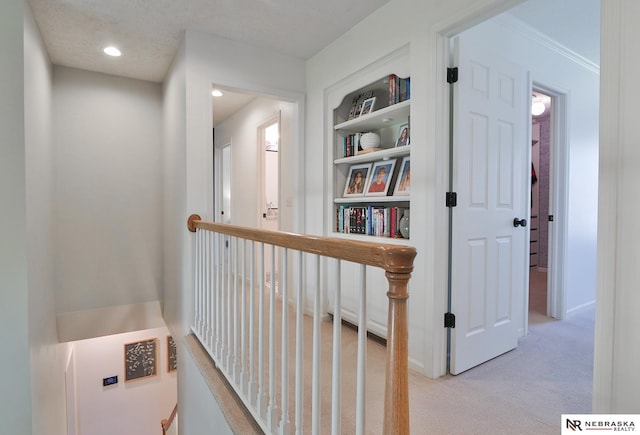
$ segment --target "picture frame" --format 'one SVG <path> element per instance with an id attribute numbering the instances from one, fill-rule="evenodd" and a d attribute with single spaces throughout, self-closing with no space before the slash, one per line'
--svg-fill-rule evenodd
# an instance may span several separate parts
<path id="1" fill-rule="evenodd" d="M 171 335 L 167 335 L 167 372 L 172 372 L 177 371 L 177 350 L 175 341 Z"/>
<path id="2" fill-rule="evenodd" d="M 366 188 L 371 168 L 371 163 L 359 164 L 351 165 L 348 175 L 345 182 L 343 197 L 363 196 Z"/>
<path id="3" fill-rule="evenodd" d="M 396 161 L 395 159 L 393 160 L 385 160 L 374 162 L 365 192 L 365 196 L 386 196 L 390 186 Z"/>
<path id="4" fill-rule="evenodd" d="M 394 190 L 394 195 L 405 196 L 410 195 L 410 156 L 405 156 L 400 163 L 399 170 Z"/>
<path id="5" fill-rule="evenodd" d="M 395 146 L 397 147 L 406 146 L 410 144 L 410 134 L 409 123 L 404 123 L 399 126 L 398 131 L 396 137 L 396 142 Z"/>
<path id="6" fill-rule="evenodd" d="M 360 111 L 359 116 L 362 116 L 368 114 L 372 112 L 375 104 L 376 98 L 377 97 L 371 97 L 363 101 L 361 110 Z"/>
<path id="7" fill-rule="evenodd" d="M 133 381 L 155 376 L 157 375 L 157 345 L 158 339 L 152 338 L 124 344 L 124 362 L 125 382 Z"/>

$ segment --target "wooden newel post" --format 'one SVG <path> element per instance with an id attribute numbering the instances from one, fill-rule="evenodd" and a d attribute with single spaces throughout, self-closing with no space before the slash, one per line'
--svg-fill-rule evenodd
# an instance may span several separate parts
<path id="1" fill-rule="evenodd" d="M 411 248 L 404 252 L 393 256 L 385 274 L 389 284 L 389 290 L 387 294 L 389 301 L 389 305 L 387 329 L 387 356 L 385 390 L 383 434 L 391 434 L 408 435 L 410 431 L 408 379 L 408 328 L 407 301 L 409 297 L 407 285 L 413 269 L 413 259 L 417 253 Z"/>

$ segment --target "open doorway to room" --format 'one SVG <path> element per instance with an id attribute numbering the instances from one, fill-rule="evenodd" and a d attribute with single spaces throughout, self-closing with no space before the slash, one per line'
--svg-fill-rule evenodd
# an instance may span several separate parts
<path id="1" fill-rule="evenodd" d="M 551 96 L 538 91 L 534 88 L 531 98 L 531 208 L 529 234 L 529 323 L 538 322 L 541 316 L 545 318 L 549 316 L 548 301 L 549 290 L 548 277 L 554 266 L 550 261 L 550 248 L 551 244 L 549 240 L 550 230 L 553 220 L 552 208 L 550 202 L 552 189 L 550 176 L 553 150 L 554 150 L 553 135 L 551 130 L 554 107 Z"/>
<path id="2" fill-rule="evenodd" d="M 226 223 L 275 231 L 296 231 L 296 214 L 294 210 L 294 197 L 300 174 L 300 151 L 295 145 L 297 141 L 300 104 L 297 100 L 288 101 L 258 93 L 216 86 L 218 96 L 212 96 L 213 118 L 214 173 L 212 177 L 216 220 Z M 279 252 L 265 251 L 265 278 L 268 286 L 273 282 L 277 289 Z M 274 269 L 270 268 L 272 257 Z"/>
<path id="3" fill-rule="evenodd" d="M 532 1 L 525 13 L 514 10 L 476 25 L 457 35 L 453 40 L 449 67 L 460 67 L 451 100 L 453 125 L 451 183 L 458 200 L 452 212 L 452 251 L 450 309 L 456 320 L 450 332 L 449 353 L 450 372 L 455 375 L 515 348 L 528 331 L 530 278 L 542 281 L 543 297 L 535 303 L 540 316 L 547 322 L 592 312 L 595 305 L 595 257 L 597 226 L 592 216 L 597 216 L 597 200 L 592 193 L 597 191 L 598 107 L 598 60 L 591 61 L 541 33 L 552 28 L 535 29 L 536 19 L 543 16 L 568 26 L 572 19 L 558 11 L 555 3 L 540 1 L 534 7 L 548 7 L 547 12 L 535 11 Z M 533 90 L 550 98 L 548 131 L 540 131 L 544 120 L 534 117 L 521 125 L 502 115 L 516 109 L 527 116 Z M 541 173 L 540 155 L 533 156 L 532 137 L 549 133 L 555 147 L 550 149 L 547 174 Z M 541 219 L 546 223 L 546 265 L 539 264 Z M 495 338 L 479 344 L 473 341 L 492 329 L 496 330 Z M 540 208 L 542 186 L 549 194 L 546 207 Z M 466 80 L 468 96 L 460 99 L 462 83 Z M 599 21 L 599 2 L 590 2 Z M 553 83 L 553 92 L 534 83 Z M 479 350 L 494 349 L 484 357 L 476 358 Z M 589 189 L 583 187 L 577 173 L 583 174 Z M 487 218 L 478 213 L 484 210 L 497 212 Z M 470 233 L 486 223 L 486 232 Z M 487 108 L 483 102 L 491 100 L 497 104 Z M 526 180 L 536 171 L 536 183 Z M 497 272 L 488 279 L 486 271 Z M 555 220 L 549 226 L 549 215 Z M 524 22 L 529 15 L 535 19 Z M 500 228 L 490 225 L 494 220 Z"/>
<path id="4" fill-rule="evenodd" d="M 279 205 L 279 186 L 280 176 L 279 153 L 280 129 L 280 112 L 258 127 L 258 148 L 257 153 L 260 157 L 258 187 L 260 194 L 258 209 L 262 214 L 260 228 L 275 231 L 279 230 L 279 221 L 278 217 Z"/>
<path id="5" fill-rule="evenodd" d="M 272 116 L 257 128 L 257 135 L 258 139 L 256 153 L 259 157 L 259 174 L 256 187 L 259 192 L 257 209 L 261 217 L 258 225 L 262 230 L 279 231 L 279 211 L 280 155 L 279 151 L 280 133 L 280 112 Z M 268 250 L 265 253 L 265 281 L 269 286 L 274 285 L 278 288 L 279 276 L 279 253 Z"/>

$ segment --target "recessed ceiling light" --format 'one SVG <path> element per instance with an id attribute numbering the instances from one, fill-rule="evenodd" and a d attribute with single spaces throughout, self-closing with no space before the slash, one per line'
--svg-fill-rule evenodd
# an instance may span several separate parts
<path id="1" fill-rule="evenodd" d="M 223 94 L 220 90 L 216 89 L 215 88 L 212 92 L 212 96 L 217 97 L 221 97 Z"/>
<path id="2" fill-rule="evenodd" d="M 121 56 L 122 53 L 121 52 L 118 48 L 111 46 L 103 48 L 104 53 L 110 56 L 117 57 Z"/>

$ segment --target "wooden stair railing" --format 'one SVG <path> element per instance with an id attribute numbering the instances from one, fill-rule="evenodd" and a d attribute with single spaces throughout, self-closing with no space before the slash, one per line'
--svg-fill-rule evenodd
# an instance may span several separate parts
<path id="1" fill-rule="evenodd" d="M 162 434 L 166 435 L 174 420 L 177 414 L 178 409 L 178 405 L 176 404 L 171 414 L 168 419 L 165 419 L 161 420 Z"/>
<path id="2" fill-rule="evenodd" d="M 266 230 L 202 221 L 199 215 L 193 214 L 188 218 L 187 227 L 192 233 L 199 229 L 206 230 L 254 241 L 347 261 L 383 269 L 389 285 L 387 295 L 389 300 L 387 334 L 387 347 L 383 429 L 383 434 L 410 434 L 408 375 L 408 321 L 407 314 L 408 282 L 411 276 L 416 251 L 413 247 L 357 241 Z"/>

